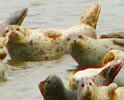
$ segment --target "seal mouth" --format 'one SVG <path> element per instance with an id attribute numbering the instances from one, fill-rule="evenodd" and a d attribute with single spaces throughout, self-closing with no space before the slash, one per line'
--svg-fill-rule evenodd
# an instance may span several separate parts
<path id="1" fill-rule="evenodd" d="M 7 54 L 0 54 L 0 60 L 6 59 L 5 58 Z"/>

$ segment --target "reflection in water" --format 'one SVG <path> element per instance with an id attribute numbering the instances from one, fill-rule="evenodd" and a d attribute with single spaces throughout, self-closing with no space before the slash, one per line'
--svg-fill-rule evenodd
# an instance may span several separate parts
<path id="1" fill-rule="evenodd" d="M 39 28 L 57 27 L 58 28 L 67 28 L 79 23 L 80 16 L 84 14 L 84 11 L 89 7 L 95 3 L 99 1 L 97 0 L 10 0 L 6 1 L 4 0 L 0 0 L 0 10 L 1 14 L 0 19 L 2 19 L 6 18 L 8 14 L 16 10 L 21 8 L 28 7 L 29 9 L 29 14 L 25 21 L 23 25 L 26 27 Z M 76 63 L 68 56 L 65 57 L 57 61 L 43 62 L 32 63 L 28 63 L 27 66 L 31 67 L 24 70 L 18 70 L 13 72 L 12 77 L 10 77 L 10 81 L 1 84 L 0 89 L 0 100 L 41 100 L 41 97 L 37 86 L 40 81 L 44 79 L 50 74 L 56 74 L 60 76 L 63 80 L 67 79 L 68 74 L 65 69 L 68 69 L 73 67 Z M 124 0 L 107 0 L 109 1 L 103 0 L 99 0 L 100 3 L 102 7 L 102 11 L 97 29 L 97 33 L 100 34 L 108 32 L 123 31 L 124 31 L 124 4 Z"/>

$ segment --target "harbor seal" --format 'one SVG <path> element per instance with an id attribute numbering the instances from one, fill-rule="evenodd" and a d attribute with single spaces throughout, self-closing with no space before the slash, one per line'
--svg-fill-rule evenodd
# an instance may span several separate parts
<path id="1" fill-rule="evenodd" d="M 42 95 L 44 100 L 77 100 L 77 94 L 74 92 L 67 90 L 64 85 L 61 79 L 56 75 L 50 75 L 47 79 L 41 82 L 40 81 L 39 88 L 39 89 Z"/>

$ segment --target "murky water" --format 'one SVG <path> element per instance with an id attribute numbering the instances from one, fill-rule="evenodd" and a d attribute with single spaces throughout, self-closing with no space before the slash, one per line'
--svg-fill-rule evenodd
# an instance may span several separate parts
<path id="1" fill-rule="evenodd" d="M 29 8 L 29 12 L 28 16 L 23 24 L 23 26 L 30 28 L 45 28 L 52 27 L 63 28 L 67 28 L 79 23 L 80 16 L 83 15 L 87 8 L 92 5 L 99 1 L 97 0 L 7 0 L 9 1 L 4 0 L 0 0 L 0 10 L 1 14 L 0 18 L 1 20 L 7 17 L 10 13 L 15 11 L 16 10 L 21 8 L 28 7 Z M 41 62 L 37 62 L 33 63 L 34 62 L 28 62 L 25 66 L 29 68 L 24 69 L 16 70 L 12 72 L 10 78 L 9 76 L 9 80 L 5 83 L 0 84 L 0 100 L 41 100 L 42 98 L 38 89 L 38 85 L 41 80 L 45 79 L 48 75 L 52 74 L 56 74 L 60 76 L 63 80 L 65 84 L 68 77 L 67 69 L 73 68 L 76 64 L 70 56 L 66 56 L 58 60 L 46 62 L 45 61 Z M 100 3 L 102 7 L 102 10 L 100 18 L 97 29 L 97 33 L 100 34 L 110 32 L 115 32 L 124 31 L 124 0 L 99 0 Z"/>

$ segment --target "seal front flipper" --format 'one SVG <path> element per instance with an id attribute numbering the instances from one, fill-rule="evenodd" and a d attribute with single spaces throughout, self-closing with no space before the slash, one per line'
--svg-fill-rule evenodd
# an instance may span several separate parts
<path id="1" fill-rule="evenodd" d="M 7 64 L 12 66 L 15 67 L 26 69 L 27 68 L 26 63 L 22 61 L 12 60 L 8 60 Z"/>

